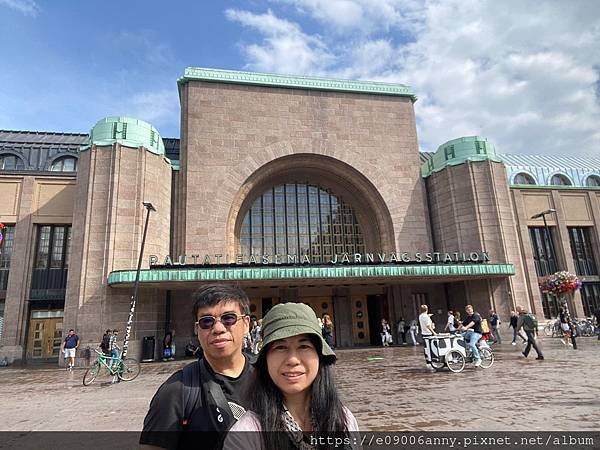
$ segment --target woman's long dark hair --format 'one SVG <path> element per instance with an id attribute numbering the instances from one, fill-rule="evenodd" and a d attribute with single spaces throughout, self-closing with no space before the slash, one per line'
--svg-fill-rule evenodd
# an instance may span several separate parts
<path id="1" fill-rule="evenodd" d="M 255 365 L 255 382 L 250 384 L 252 391 L 249 397 L 250 409 L 259 416 L 264 444 L 266 449 L 282 449 L 294 448 L 286 432 L 286 428 L 282 419 L 283 405 L 283 396 L 279 389 L 273 382 L 268 372 L 266 357 L 268 348 L 262 352 Z M 310 336 L 319 354 L 319 369 L 317 375 L 310 388 L 311 405 L 310 410 L 316 425 L 312 435 L 316 437 L 321 433 L 328 435 L 336 434 L 346 434 L 348 430 L 345 413 L 335 385 L 333 365 L 334 361 L 322 356 L 319 351 L 321 342 Z M 324 449 L 329 447 L 320 445 L 316 448 Z"/>

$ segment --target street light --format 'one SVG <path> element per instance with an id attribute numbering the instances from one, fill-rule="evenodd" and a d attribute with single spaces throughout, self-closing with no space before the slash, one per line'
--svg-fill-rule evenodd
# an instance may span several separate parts
<path id="1" fill-rule="evenodd" d="M 548 209 L 532 216 L 531 219 L 537 219 L 541 217 L 543 220 L 545 231 L 550 244 L 550 248 L 556 267 L 554 268 L 558 269 L 557 262 L 557 258 L 555 250 L 551 233 L 546 220 L 546 215 L 556 213 L 556 209 Z"/>
<path id="2" fill-rule="evenodd" d="M 541 217 L 543 220 L 545 231 L 550 244 L 550 249 L 553 258 L 555 262 L 555 270 L 559 271 L 558 270 L 558 265 L 557 258 L 551 233 L 546 220 L 546 215 L 556 213 L 556 210 L 551 208 L 536 214 L 531 217 L 531 219 L 537 219 Z M 564 305 L 560 305 L 565 308 L 565 312 L 569 315 L 568 307 L 568 303 L 565 298 Z"/>
<path id="3" fill-rule="evenodd" d="M 129 316 L 126 328 L 123 345 L 123 351 L 120 359 L 125 359 L 128 349 L 129 337 L 130 337 L 134 314 L 138 293 L 140 274 L 148 226 L 150 213 L 152 211 L 156 211 L 156 208 L 149 202 L 143 202 L 143 206 L 147 209 L 147 213 L 143 231 L 141 246 L 135 280 L 134 285 L 134 291 L 131 299 Z"/>

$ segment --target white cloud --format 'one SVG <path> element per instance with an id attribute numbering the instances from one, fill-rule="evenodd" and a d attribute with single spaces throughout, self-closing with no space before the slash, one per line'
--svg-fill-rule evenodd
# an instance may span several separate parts
<path id="1" fill-rule="evenodd" d="M 124 111 L 124 115 L 143 120 L 153 125 L 161 132 L 161 128 L 169 128 L 173 126 L 173 122 L 178 120 L 180 109 L 179 100 L 176 88 L 156 91 L 147 91 L 137 93 L 127 99 L 121 106 L 121 110 Z"/>
<path id="2" fill-rule="evenodd" d="M 37 3 L 33 0 L 0 0 L 0 6 L 4 5 L 5 6 L 20 12 L 26 15 L 35 17 L 40 12 L 40 8 Z"/>
<path id="3" fill-rule="evenodd" d="M 262 70 L 310 75 L 324 75 L 405 83 L 412 86 L 419 99 L 415 106 L 420 144 L 423 150 L 434 150 L 445 141 L 461 136 L 479 134 L 492 139 L 500 152 L 560 154 L 600 154 L 600 103 L 598 94 L 600 83 L 600 20 L 600 2 L 592 0 L 573 2 L 549 0 L 542 7 L 536 2 L 480 0 L 417 1 L 405 0 L 272 0 L 271 5 L 282 9 L 261 15 L 237 10 L 227 11 L 228 18 L 256 30 L 263 40 L 243 45 L 248 67 Z M 314 19 L 312 24 L 282 18 L 292 5 L 297 20 Z M 311 35 L 303 29 L 314 30 L 314 22 L 321 26 Z"/>
<path id="4" fill-rule="evenodd" d="M 242 47 L 248 59 L 247 69 L 263 71 L 285 73 L 310 73 L 317 74 L 322 72 L 333 63 L 334 57 L 328 51 L 319 36 L 310 36 L 302 32 L 301 28 L 296 24 L 276 17 L 270 10 L 264 14 L 255 14 L 245 11 L 228 9 L 225 16 L 230 20 L 260 32 L 265 37 L 260 44 L 249 44 Z"/>
<path id="5" fill-rule="evenodd" d="M 421 25 L 420 18 L 424 3 L 420 0 L 271 0 L 277 3 L 282 3 L 292 5 L 299 11 L 308 15 L 339 33 L 352 32 L 359 32 L 365 34 L 377 33 L 395 28 L 411 32 L 417 31 Z"/>

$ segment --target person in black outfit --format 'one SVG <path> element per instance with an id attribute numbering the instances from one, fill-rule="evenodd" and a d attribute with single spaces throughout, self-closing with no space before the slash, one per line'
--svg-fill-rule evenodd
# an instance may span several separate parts
<path id="1" fill-rule="evenodd" d="M 521 332 L 517 330 L 518 316 L 516 312 L 511 310 L 511 314 L 509 326 L 513 328 L 513 338 L 511 343 L 512 345 L 516 345 L 516 340 L 517 334 L 522 340 L 523 344 L 527 343 L 527 338 Z"/>
<path id="2" fill-rule="evenodd" d="M 241 288 L 224 285 L 210 285 L 197 290 L 193 296 L 194 303 L 193 312 L 198 339 L 204 353 L 203 358 L 174 373 L 161 385 L 151 401 L 140 438 L 141 449 L 161 448 L 166 450 L 187 448 L 220 449 L 226 432 L 245 411 L 247 403 L 244 399 L 245 392 L 249 389 L 254 369 L 249 360 L 242 352 L 243 338 L 249 331 L 249 299 Z"/>

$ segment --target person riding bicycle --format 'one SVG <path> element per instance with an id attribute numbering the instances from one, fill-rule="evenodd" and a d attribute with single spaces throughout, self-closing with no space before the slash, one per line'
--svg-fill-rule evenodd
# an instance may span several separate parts
<path id="1" fill-rule="evenodd" d="M 464 319 L 460 328 L 465 342 L 471 350 L 474 360 L 474 365 L 478 368 L 481 364 L 481 357 L 476 344 L 482 338 L 481 317 L 478 313 L 474 312 L 472 305 L 467 305 L 465 309 L 467 315 L 465 319 Z"/>

